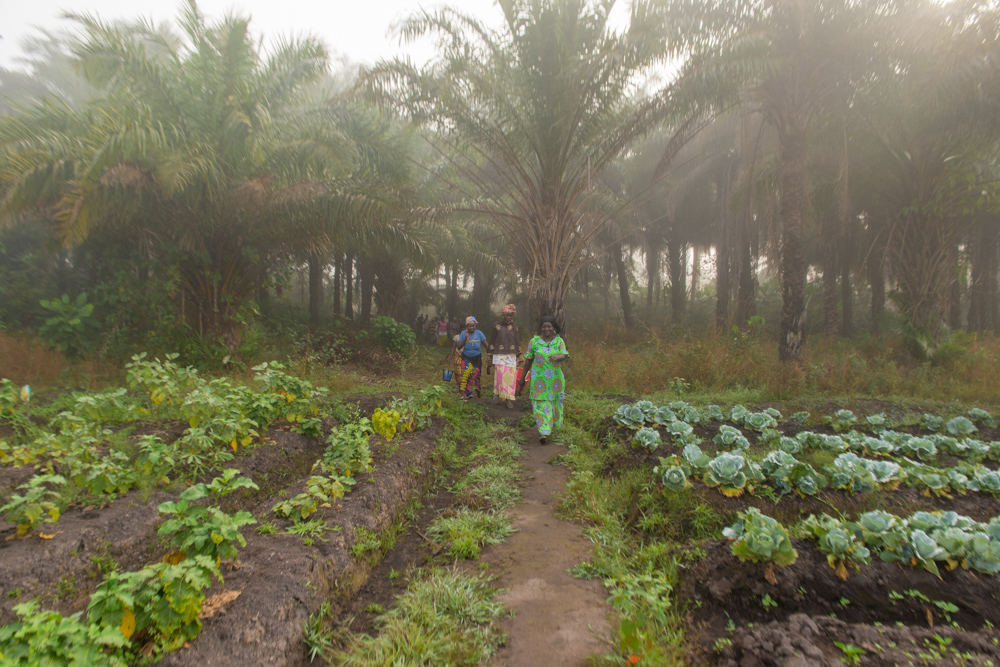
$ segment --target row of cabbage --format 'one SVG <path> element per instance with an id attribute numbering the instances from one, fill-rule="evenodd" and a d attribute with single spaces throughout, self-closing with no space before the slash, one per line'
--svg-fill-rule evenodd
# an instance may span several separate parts
<path id="1" fill-rule="evenodd" d="M 723 530 L 723 536 L 731 540 L 732 553 L 743 561 L 760 562 L 785 567 L 795 562 L 798 556 L 790 537 L 815 540 L 819 550 L 827 555 L 827 561 L 841 579 L 848 579 L 848 566 L 857 569 L 870 563 L 873 555 L 886 562 L 896 562 L 925 569 L 940 577 L 940 566 L 950 570 L 960 567 L 986 574 L 997 574 L 1000 570 L 1000 517 L 995 517 L 985 524 L 953 512 L 917 512 L 904 518 L 880 510 L 864 513 L 855 521 L 845 521 L 826 514 L 811 515 L 788 530 L 779 522 L 754 508 L 740 513 L 736 524 Z M 769 578 L 773 578 L 773 571 L 768 571 Z"/>
<path id="2" fill-rule="evenodd" d="M 680 455 L 660 459 L 660 464 L 652 469 L 668 491 L 682 491 L 690 487 L 690 479 L 696 479 L 730 497 L 740 496 L 744 491 L 753 493 L 759 485 L 766 484 L 781 495 L 796 493 L 802 496 L 814 495 L 826 487 L 854 494 L 896 489 L 903 485 L 918 489 L 923 493 L 949 497 L 953 493 L 979 492 L 1000 497 L 1000 473 L 981 465 L 962 462 L 951 468 L 938 468 L 904 458 L 900 461 L 865 459 L 849 451 L 838 455 L 821 473 L 811 465 L 782 450 L 770 451 L 759 464 L 738 451 L 724 451 L 713 457 L 704 453 L 698 445 L 692 443 L 684 446 Z"/>

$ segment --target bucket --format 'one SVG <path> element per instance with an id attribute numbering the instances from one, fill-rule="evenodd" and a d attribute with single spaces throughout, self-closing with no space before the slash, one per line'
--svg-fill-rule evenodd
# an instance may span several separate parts
<path id="1" fill-rule="evenodd" d="M 517 370 L 517 382 L 520 383 L 523 376 L 525 384 L 530 382 L 531 375 L 530 370 L 525 377 L 524 372 L 524 368 L 519 367 Z"/>
<path id="2" fill-rule="evenodd" d="M 453 371 L 450 369 L 443 369 L 442 375 L 443 381 L 448 382 L 452 380 L 453 376 Z"/>

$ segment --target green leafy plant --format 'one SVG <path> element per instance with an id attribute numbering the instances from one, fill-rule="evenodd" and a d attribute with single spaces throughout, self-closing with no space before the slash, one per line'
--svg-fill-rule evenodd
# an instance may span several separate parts
<path id="1" fill-rule="evenodd" d="M 681 466 L 668 464 L 667 460 L 660 458 L 661 465 L 653 467 L 653 473 L 659 475 L 662 483 L 667 491 L 682 491 L 688 488 L 690 484 L 687 479 L 687 475 Z"/>
<path id="2" fill-rule="evenodd" d="M 220 559 L 236 559 L 239 550 L 247 543 L 239 528 L 257 523 L 249 512 L 241 511 L 231 516 L 214 505 L 204 506 L 193 502 L 209 497 L 216 502 L 222 497 L 238 489 L 258 489 L 257 485 L 247 478 L 239 477 L 239 470 L 227 469 L 209 484 L 197 484 L 182 492 L 177 502 L 164 502 L 157 509 L 169 518 L 159 527 L 157 535 L 168 539 L 168 543 L 183 557 L 206 556 L 216 562 Z"/>
<path id="3" fill-rule="evenodd" d="M 45 523 L 55 524 L 59 519 L 62 496 L 56 489 L 66 484 L 66 479 L 59 475 L 37 475 L 17 488 L 25 490 L 23 494 L 12 494 L 9 502 L 0 508 L 0 513 L 7 513 L 7 520 L 17 525 L 17 536 L 25 536 L 32 530 Z"/>
<path id="4" fill-rule="evenodd" d="M 621 405 L 613 416 L 614 421 L 630 429 L 639 429 L 645 424 L 646 416 L 644 412 L 639 408 L 633 405 Z"/>
<path id="5" fill-rule="evenodd" d="M 735 524 L 723 530 L 723 536 L 733 541 L 731 547 L 732 553 L 742 561 L 761 562 L 784 567 L 792 564 L 797 560 L 798 554 L 791 543 L 789 532 L 780 522 L 752 507 L 738 514 L 739 518 Z M 776 583 L 772 566 L 765 574 L 772 583 Z"/>
<path id="6" fill-rule="evenodd" d="M 649 428 L 642 428 L 635 432 L 633 439 L 633 444 L 651 452 L 656 450 L 662 443 L 660 435 L 655 429 Z"/>
<path id="7" fill-rule="evenodd" d="M 842 409 L 837 411 L 831 416 L 824 417 L 823 421 L 831 426 L 836 433 L 847 431 L 855 427 L 858 421 L 857 417 L 851 410 Z"/>
<path id="8" fill-rule="evenodd" d="M 749 449 L 750 443 L 740 430 L 734 427 L 727 425 L 721 425 L 718 432 L 713 438 L 714 443 L 723 447 L 736 448 L 743 450 Z"/>
<path id="9" fill-rule="evenodd" d="M 708 463 L 708 471 L 703 475 L 703 480 L 706 485 L 712 487 L 718 487 L 723 494 L 730 497 L 736 497 L 742 494 L 745 489 L 753 489 L 754 483 L 763 480 L 763 476 L 756 465 L 739 454 L 723 452 Z"/>
<path id="10" fill-rule="evenodd" d="M 838 641 L 834 641 L 835 646 L 841 650 L 844 655 L 844 660 L 847 665 L 860 665 L 861 661 L 861 656 L 865 655 L 866 651 L 852 644 Z"/>
<path id="11" fill-rule="evenodd" d="M 389 351 L 404 355 L 410 354 L 416 346 L 416 337 L 411 327 L 390 317 L 384 316 L 377 316 L 372 320 L 371 329 L 372 339 Z"/>
<path id="12" fill-rule="evenodd" d="M 39 335 L 47 345 L 71 357 L 79 357 L 86 350 L 90 348 L 95 334 L 99 327 L 99 323 L 93 315 L 94 305 L 87 302 L 87 293 L 80 293 L 73 301 L 64 293 L 60 299 L 42 300 L 39 304 L 51 314 L 39 330 Z"/>
<path id="13" fill-rule="evenodd" d="M 81 622 L 82 611 L 66 618 L 57 612 L 40 610 L 36 599 L 12 607 L 18 619 L 13 623 L 0 627 L 0 660 L 9 667 L 33 667 L 43 665 L 75 667 L 124 667 L 125 663 L 121 650 L 128 642 L 118 628 L 109 628 Z"/>

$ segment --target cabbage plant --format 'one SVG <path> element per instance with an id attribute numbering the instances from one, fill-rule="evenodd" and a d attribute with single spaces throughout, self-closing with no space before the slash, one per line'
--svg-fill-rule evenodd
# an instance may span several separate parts
<path id="1" fill-rule="evenodd" d="M 712 458 L 705 454 L 698 445 L 693 443 L 685 446 L 682 451 L 682 457 L 690 469 L 691 474 L 700 476 L 706 473 Z"/>
<path id="2" fill-rule="evenodd" d="M 921 418 L 921 423 L 925 429 L 934 432 L 940 431 L 944 426 L 944 418 L 928 413 L 924 413 Z"/>
<path id="3" fill-rule="evenodd" d="M 780 567 L 791 565 L 797 560 L 798 554 L 792 545 L 788 531 L 780 522 L 763 514 L 757 509 L 752 507 L 744 512 L 740 512 L 738 521 L 732 526 L 723 529 L 723 536 L 733 541 L 731 548 L 733 554 L 742 561 L 772 563 Z"/>
<path id="4" fill-rule="evenodd" d="M 834 431 L 838 433 L 849 430 L 854 427 L 858 420 L 856 415 L 851 411 L 846 409 L 842 409 L 837 411 L 831 416 L 824 417 L 824 422 L 829 424 Z"/>
<path id="5" fill-rule="evenodd" d="M 804 425 L 810 416 L 809 412 L 805 411 L 798 411 L 800 412 L 793 413 L 790 418 L 793 422 L 799 425 Z"/>
<path id="6" fill-rule="evenodd" d="M 774 417 L 765 412 L 757 412 L 755 413 L 750 413 L 744 417 L 743 423 L 746 427 L 759 432 L 763 432 L 764 430 L 774 428 L 778 425 Z"/>
<path id="7" fill-rule="evenodd" d="M 684 421 L 676 420 L 668 424 L 665 428 L 675 442 L 680 443 L 691 443 L 696 439 L 693 432 L 693 427 Z"/>
<path id="8" fill-rule="evenodd" d="M 723 447 L 732 448 L 738 448 L 743 450 L 749 449 L 750 445 L 748 441 L 739 429 L 728 425 L 721 425 L 719 431 L 713 438 L 714 443 Z"/>
<path id="9" fill-rule="evenodd" d="M 621 405 L 613 416 L 614 421 L 630 429 L 640 429 L 645 423 L 646 416 L 641 409 L 633 405 Z"/>
<path id="10" fill-rule="evenodd" d="M 966 416 L 972 421 L 989 428 L 995 428 L 998 424 L 988 411 L 978 408 L 973 408 L 968 411 Z"/>
<path id="11" fill-rule="evenodd" d="M 800 442 L 796 439 L 782 436 L 784 437 L 779 437 L 778 446 L 780 450 L 793 455 L 801 452 L 803 448 Z"/>
<path id="12" fill-rule="evenodd" d="M 985 469 L 974 477 L 974 481 L 978 491 L 992 495 L 995 497 L 1000 497 L 1000 472 Z"/>
<path id="13" fill-rule="evenodd" d="M 819 517 L 811 515 L 797 526 L 797 533 L 817 540 L 819 550 L 827 554 L 828 563 L 834 570 L 837 577 L 843 580 L 848 578 L 847 564 L 858 570 L 860 565 L 870 563 L 870 551 L 859 538 L 854 529 L 853 524 L 846 524 L 828 515 L 824 514 Z"/>
<path id="14" fill-rule="evenodd" d="M 682 491 L 688 488 L 690 485 L 686 474 L 682 467 L 677 465 L 654 466 L 653 473 L 659 475 L 660 479 L 666 490 L 673 491 Z"/>
<path id="15" fill-rule="evenodd" d="M 948 421 L 945 426 L 946 431 L 953 436 L 962 438 L 967 437 L 978 430 L 971 420 L 962 416 L 958 416 Z"/>
<path id="16" fill-rule="evenodd" d="M 850 452 L 846 452 L 837 456 L 832 465 L 825 467 L 830 474 L 830 483 L 833 488 L 847 491 L 851 493 L 868 493 L 875 490 L 875 478 L 867 466 L 870 461 L 861 458 Z"/>
<path id="17" fill-rule="evenodd" d="M 866 416 L 866 421 L 873 432 L 880 433 L 888 428 L 888 419 L 884 413 L 880 413 Z"/>
<path id="18" fill-rule="evenodd" d="M 911 437 L 899 447 L 902 452 L 916 456 L 922 460 L 927 460 L 937 456 L 937 449 L 935 443 L 926 438 Z"/>
<path id="19" fill-rule="evenodd" d="M 684 407 L 681 411 L 680 419 L 685 422 L 692 424 L 700 423 L 701 419 L 701 414 L 698 409 L 689 405 Z"/>
<path id="20" fill-rule="evenodd" d="M 745 489 L 753 489 L 752 481 L 761 481 L 763 477 L 753 463 L 736 453 L 725 452 L 720 454 L 709 462 L 708 466 L 709 470 L 703 476 L 704 483 L 710 487 L 718 487 L 723 494 L 730 497 L 736 497 L 742 494 Z"/>
<path id="21" fill-rule="evenodd" d="M 677 420 L 675 413 L 668 407 L 664 406 L 654 409 L 649 416 L 649 420 L 656 425 L 665 426 L 670 423 Z"/>
<path id="22" fill-rule="evenodd" d="M 718 405 L 712 404 L 703 408 L 701 412 L 701 423 L 706 423 L 712 421 L 716 421 L 720 422 L 725 420 L 725 417 L 721 409 Z"/>
<path id="23" fill-rule="evenodd" d="M 744 419 L 752 412 L 739 403 L 731 408 L 729 415 L 729 420 L 734 423 L 743 425 Z"/>
<path id="24" fill-rule="evenodd" d="M 660 435 L 655 429 L 645 427 L 637 430 L 633 438 L 633 444 L 651 452 L 656 450 L 662 442 Z"/>
<path id="25" fill-rule="evenodd" d="M 862 459 L 866 467 L 872 474 L 877 484 L 883 489 L 895 490 L 899 487 L 906 475 L 899 464 L 893 462 L 881 460 L 877 461 Z"/>

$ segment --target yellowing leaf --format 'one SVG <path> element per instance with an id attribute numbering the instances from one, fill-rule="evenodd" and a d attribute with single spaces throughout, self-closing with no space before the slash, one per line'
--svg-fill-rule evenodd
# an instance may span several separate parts
<path id="1" fill-rule="evenodd" d="M 246 435 L 240 440 L 240 444 L 241 444 L 245 447 L 249 445 L 252 441 L 252 436 L 250 435 Z"/>
<path id="2" fill-rule="evenodd" d="M 130 639 L 135 630 L 136 622 L 135 616 L 131 610 L 126 610 L 123 616 L 120 630 L 126 639 Z"/>
<path id="3" fill-rule="evenodd" d="M 156 405 L 159 405 L 163 400 L 165 398 L 163 394 L 159 392 L 157 392 L 153 394 L 152 393 L 151 398 L 152 402 Z"/>
<path id="4" fill-rule="evenodd" d="M 200 417 L 196 416 L 195 416 L 190 419 L 190 425 L 193 429 L 194 428 L 198 426 L 200 422 Z"/>
<path id="5" fill-rule="evenodd" d="M 40 531 L 39 536 L 42 539 L 49 540 L 54 538 L 57 534 L 58 533 L 49 534 L 41 533 Z"/>
<path id="6" fill-rule="evenodd" d="M 174 550 L 170 552 L 163 557 L 162 562 L 168 564 L 177 565 L 185 559 L 186 555 L 184 552 Z"/>
<path id="7" fill-rule="evenodd" d="M 237 451 L 237 441 L 234 439 L 230 444 L 235 454 Z"/>

